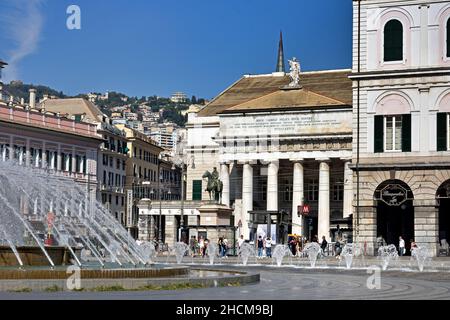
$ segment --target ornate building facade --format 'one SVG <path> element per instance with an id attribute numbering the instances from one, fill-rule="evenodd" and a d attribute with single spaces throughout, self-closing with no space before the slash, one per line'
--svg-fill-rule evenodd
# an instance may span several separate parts
<path id="1" fill-rule="evenodd" d="M 188 168 L 187 181 L 187 199 L 197 201 L 208 200 L 203 173 L 216 167 L 220 169 L 221 179 L 224 186 L 222 203 L 234 209 L 233 217 L 238 236 L 243 235 L 245 239 L 252 240 L 268 222 L 269 216 L 274 227 L 277 242 L 285 242 L 289 232 L 311 238 L 324 236 L 329 240 L 334 239 L 338 232 L 344 231 L 351 235 L 353 188 L 353 175 L 350 166 L 352 155 L 352 82 L 347 78 L 351 70 L 336 70 L 312 72 L 301 72 L 299 63 L 294 59 L 290 61 L 291 74 L 284 73 L 281 40 L 276 73 L 244 76 L 215 98 L 201 110 L 191 110 L 187 126 L 188 132 L 188 156 L 195 166 Z M 306 204 L 310 208 L 308 216 L 301 215 L 299 209 Z"/>
<path id="2" fill-rule="evenodd" d="M 410 240 L 437 249 L 439 241 L 450 237 L 450 172 L 449 153 L 450 73 L 450 1 L 401 1 L 367 0 L 354 2 L 354 52 L 352 81 L 354 89 L 353 168 L 355 172 L 355 190 L 359 188 L 355 201 L 354 225 L 356 241 L 365 243 L 373 253 L 381 242 L 398 245 L 400 235 L 407 243 L 407 251 L 410 251 Z"/>

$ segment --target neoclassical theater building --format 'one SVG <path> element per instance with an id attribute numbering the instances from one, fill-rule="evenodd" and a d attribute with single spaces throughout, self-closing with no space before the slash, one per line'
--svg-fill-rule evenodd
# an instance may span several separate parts
<path id="1" fill-rule="evenodd" d="M 284 72 L 282 45 L 280 44 L 279 62 L 276 70 L 273 74 L 245 75 L 219 95 L 201 110 L 192 108 L 189 113 L 187 150 L 190 164 L 187 174 L 187 200 L 209 200 L 206 190 L 206 183 L 202 176 L 205 171 L 212 171 L 216 166 L 224 186 L 222 203 L 233 208 L 234 225 L 239 228 L 237 232 L 249 240 L 254 239 L 259 226 L 267 224 L 269 215 L 273 226 L 272 232 L 278 242 L 285 241 L 289 232 L 310 237 L 317 235 L 333 240 L 337 231 L 351 233 L 353 192 L 352 171 L 350 167 L 352 152 L 352 82 L 348 77 L 352 70 L 336 70 L 313 72 L 300 72 L 297 60 L 290 61 L 294 65 L 293 77 Z M 310 208 L 308 216 L 301 215 L 298 208 L 306 203 Z"/>
<path id="2" fill-rule="evenodd" d="M 378 240 L 398 245 L 399 235 L 406 239 L 408 252 L 410 239 L 437 249 L 441 239 L 450 240 L 450 116 L 450 1 L 414 0 L 405 1 L 367 0 L 354 2 L 354 54 L 352 75 L 353 85 L 353 156 L 351 168 L 356 172 L 354 177 L 356 194 L 353 222 L 355 240 L 368 244 L 368 248 L 376 248 Z"/>

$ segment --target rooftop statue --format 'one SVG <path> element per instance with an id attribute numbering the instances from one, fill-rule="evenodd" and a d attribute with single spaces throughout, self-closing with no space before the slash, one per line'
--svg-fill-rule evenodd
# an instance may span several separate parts
<path id="1" fill-rule="evenodd" d="M 301 68 L 300 63 L 295 57 L 291 60 L 289 60 L 290 69 L 290 73 L 289 74 L 292 80 L 292 81 L 289 85 L 290 88 L 300 87 L 300 76 Z"/>

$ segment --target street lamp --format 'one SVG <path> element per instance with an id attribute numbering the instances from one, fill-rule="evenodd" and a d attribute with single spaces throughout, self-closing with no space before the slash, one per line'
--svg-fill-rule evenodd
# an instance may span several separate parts
<path id="1" fill-rule="evenodd" d="M 177 143 L 176 152 L 174 153 L 172 170 L 176 170 L 175 165 L 181 167 L 181 199 L 180 204 L 181 208 L 180 219 L 180 229 L 178 232 L 180 241 L 181 239 L 181 234 L 185 227 L 184 220 L 184 204 L 185 184 L 184 186 L 185 180 L 185 171 L 189 166 L 193 169 L 195 169 L 194 157 L 193 156 L 189 159 L 190 161 L 186 164 L 185 153 L 184 153 L 186 146 L 186 141 L 179 135 Z"/>

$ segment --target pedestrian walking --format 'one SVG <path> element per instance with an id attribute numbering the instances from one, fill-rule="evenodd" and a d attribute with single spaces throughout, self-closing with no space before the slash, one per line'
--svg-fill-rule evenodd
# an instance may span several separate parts
<path id="1" fill-rule="evenodd" d="M 228 240 L 229 239 L 225 238 L 223 240 L 223 257 L 227 257 L 228 245 Z"/>
<path id="2" fill-rule="evenodd" d="M 399 255 L 402 256 L 406 253 L 405 242 L 404 240 L 400 235 L 399 240 Z"/>
<path id="3" fill-rule="evenodd" d="M 267 237 L 265 242 L 266 256 L 270 258 L 272 257 L 271 249 L 272 247 L 272 241 L 270 237 Z"/>

